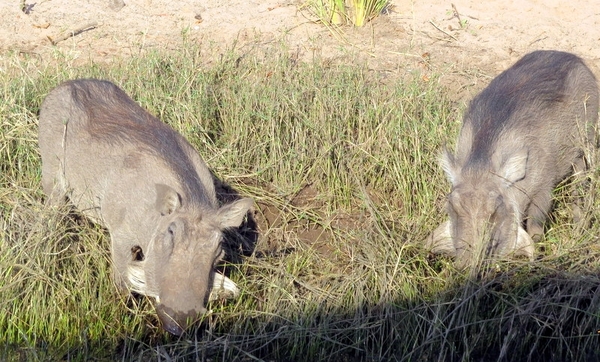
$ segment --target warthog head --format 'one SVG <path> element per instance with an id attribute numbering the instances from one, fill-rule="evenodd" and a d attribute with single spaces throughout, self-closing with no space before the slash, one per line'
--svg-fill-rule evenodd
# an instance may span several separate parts
<path id="1" fill-rule="evenodd" d="M 189 207 L 179 193 L 169 186 L 158 184 L 157 189 L 156 211 L 160 213 L 156 230 L 146 248 L 136 244 L 131 250 L 132 258 L 127 268 L 127 277 L 131 289 L 137 292 L 154 298 L 156 310 L 164 328 L 172 334 L 181 335 L 188 325 L 188 321 L 195 318 L 206 311 L 205 304 L 208 300 L 210 291 L 222 289 L 236 295 L 238 291 L 234 283 L 226 277 L 214 272 L 215 263 L 222 257 L 221 242 L 223 229 L 239 226 L 253 202 L 250 198 L 241 199 L 214 210 L 200 210 Z"/>
<path id="2" fill-rule="evenodd" d="M 452 184 L 452 189 L 447 198 L 447 209 L 449 220 L 438 227 L 428 241 L 434 252 L 442 252 L 455 256 L 457 267 L 464 267 L 472 260 L 479 260 L 478 256 L 504 256 L 512 253 L 532 257 L 534 252 L 533 241 L 521 225 L 521 217 L 514 193 L 520 191 L 514 187 L 514 183 L 526 177 L 528 149 L 523 149 L 504 158 L 490 169 L 479 167 L 465 167 L 461 169 L 456 165 L 455 158 L 446 151 L 442 156 L 441 163 Z"/>

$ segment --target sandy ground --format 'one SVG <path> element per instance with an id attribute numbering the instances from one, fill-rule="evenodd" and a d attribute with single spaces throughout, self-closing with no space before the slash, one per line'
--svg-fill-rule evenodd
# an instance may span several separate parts
<path id="1" fill-rule="evenodd" d="M 417 71 L 425 77 L 431 72 L 442 73 L 441 82 L 455 90 L 459 98 L 468 97 L 485 86 L 490 79 L 527 52 L 538 49 L 555 49 L 573 52 L 584 58 L 596 74 L 600 77 L 600 0 L 572 0 L 568 2 L 556 0 L 455 0 L 451 2 L 436 0 L 423 1 L 393 0 L 384 14 L 362 29 L 346 28 L 336 34 L 317 22 L 301 0 L 262 1 L 244 0 L 124 0 L 126 5 L 119 9 L 111 6 L 113 0 L 25 0 L 27 13 L 22 10 L 22 0 L 1 0 L 0 5 L 0 57 L 15 53 L 36 55 L 50 61 L 57 50 L 77 61 L 93 60 L 109 62 L 119 57 L 137 54 L 155 48 L 178 48 L 186 40 L 200 43 L 204 46 L 225 49 L 235 45 L 241 50 L 285 43 L 297 56 L 308 60 L 314 56 L 344 62 L 366 60 L 372 69 L 400 75 Z M 72 37 L 65 36 L 76 29 L 88 29 Z"/>

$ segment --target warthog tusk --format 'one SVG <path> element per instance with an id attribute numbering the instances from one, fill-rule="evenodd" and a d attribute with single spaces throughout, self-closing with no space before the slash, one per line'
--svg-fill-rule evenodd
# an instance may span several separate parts
<path id="1" fill-rule="evenodd" d="M 237 298 L 240 293 L 239 289 L 236 284 L 232 280 L 225 276 L 217 272 L 215 272 L 214 276 L 213 287 L 209 296 L 209 301 L 216 300 L 220 298 L 231 299 Z"/>

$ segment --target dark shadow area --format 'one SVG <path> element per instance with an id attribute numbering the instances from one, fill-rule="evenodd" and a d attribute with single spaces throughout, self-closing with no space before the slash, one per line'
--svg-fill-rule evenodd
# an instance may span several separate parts
<path id="1" fill-rule="evenodd" d="M 231 228 L 224 231 L 223 240 L 223 249 L 225 252 L 224 260 L 234 264 L 238 264 L 242 262 L 243 257 L 249 256 L 254 252 L 258 238 L 258 226 L 254 214 L 254 210 L 249 210 L 242 224 L 237 228 Z M 219 178 L 211 171 L 214 182 L 217 200 L 221 206 L 243 198 L 234 188 Z"/>
<path id="2" fill-rule="evenodd" d="M 241 320 L 236 324 L 224 323 L 209 317 L 195 327 L 193 333 L 182 339 L 166 335 L 153 340 L 156 345 L 155 352 L 150 352 L 145 343 L 127 341 L 116 351 L 119 359 L 127 360 L 144 358 L 192 361 L 203 360 L 252 361 L 436 361 L 600 361 L 600 295 L 598 291 L 600 280 L 597 273 L 574 273 L 551 270 L 541 266 L 520 264 L 520 266 L 508 266 L 503 272 L 487 272 L 448 289 L 437 295 L 415 300 L 398 299 L 384 304 L 368 303 L 357 309 L 319 307 L 317 313 L 294 316 L 280 315 L 259 315 Z"/>
<path id="3" fill-rule="evenodd" d="M 598 360 L 600 356 L 598 345 L 600 328 L 600 297 L 597 292 L 600 281 L 597 273 L 557 271 L 542 265 L 531 264 L 507 269 L 501 272 L 489 271 L 477 275 L 435 297 L 435 303 L 413 306 L 422 309 L 421 317 L 425 320 L 419 342 L 408 354 L 403 353 L 401 360 L 471 361 L 585 361 Z"/>

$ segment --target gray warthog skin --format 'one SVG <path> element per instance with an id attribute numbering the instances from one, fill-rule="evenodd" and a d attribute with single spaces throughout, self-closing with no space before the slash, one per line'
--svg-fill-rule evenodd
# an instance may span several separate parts
<path id="1" fill-rule="evenodd" d="M 214 265 L 221 257 L 222 229 L 240 226 L 253 203 L 248 197 L 218 208 L 212 176 L 204 162 L 194 149 L 181 135 L 143 109 L 115 85 L 110 82 L 90 79 L 69 81 L 60 85 L 49 93 L 42 104 L 39 119 L 39 143 L 42 159 L 42 184 L 50 204 L 62 203 L 66 197 L 85 215 L 107 227 L 110 234 L 113 265 L 116 283 L 120 286 L 154 298 L 157 312 L 166 330 L 177 335 L 182 334 L 187 326 L 187 320 L 205 312 L 205 303 L 212 288 L 223 287 L 236 295 L 237 287 L 227 278 L 214 272 Z"/>
<path id="2" fill-rule="evenodd" d="M 574 172 L 583 172 L 586 167 L 585 153 L 597 146 L 596 134 L 598 115 L 598 89 L 595 77 L 580 58 L 572 54 L 555 51 L 536 51 L 526 55 L 511 67 L 492 80 L 488 87 L 473 99 L 465 115 L 454 155 L 445 150 L 441 157 L 441 165 L 453 186 L 446 200 L 449 220 L 439 226 L 428 238 L 427 245 L 434 253 L 446 253 L 456 257 L 456 266 L 463 267 L 478 259 L 480 255 L 501 257 L 509 254 L 524 255 L 532 259 L 534 255 L 534 240 L 543 235 L 543 226 L 551 205 L 551 192 L 556 185 Z"/>

